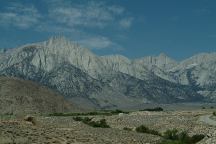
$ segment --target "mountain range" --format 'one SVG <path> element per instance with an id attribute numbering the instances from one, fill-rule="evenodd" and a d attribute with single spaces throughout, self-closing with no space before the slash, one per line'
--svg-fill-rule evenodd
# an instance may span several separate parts
<path id="1" fill-rule="evenodd" d="M 17 48 L 2 50 L 0 53 L 0 75 L 8 77 L 16 77 L 21 79 L 34 81 L 59 93 L 65 97 L 68 101 L 72 101 L 76 104 L 91 108 L 101 108 L 105 109 L 110 108 L 121 108 L 148 103 L 168 103 L 191 102 L 216 102 L 216 53 L 204 53 L 196 55 L 180 62 L 170 58 L 164 54 L 160 54 L 159 56 L 150 56 L 132 60 L 120 55 L 99 56 L 93 53 L 89 49 L 81 47 L 79 44 L 69 41 L 66 37 L 52 37 L 47 41 L 29 44 Z"/>

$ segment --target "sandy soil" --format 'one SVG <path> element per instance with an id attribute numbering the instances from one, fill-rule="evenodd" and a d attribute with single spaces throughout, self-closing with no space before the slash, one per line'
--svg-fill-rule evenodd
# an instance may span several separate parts
<path id="1" fill-rule="evenodd" d="M 195 111 L 179 111 L 157 112 L 133 112 L 128 114 L 124 114 L 109 116 L 93 116 L 93 120 L 99 120 L 105 118 L 108 124 L 112 128 L 94 128 L 85 124 L 73 120 L 73 117 L 54 117 L 36 116 L 36 125 L 25 121 L 21 118 L 11 117 L 1 117 L 0 124 L 0 143 L 3 144 L 15 143 L 18 144 L 29 144 L 33 143 L 38 144 L 46 144 L 50 143 L 65 144 L 148 144 L 155 144 L 161 141 L 161 137 L 153 135 L 147 134 L 138 133 L 135 131 L 127 131 L 122 128 L 127 127 L 133 129 L 138 126 L 145 125 L 150 128 L 158 131 L 162 133 L 163 132 L 168 129 L 177 128 L 179 131 L 184 130 L 188 132 L 192 135 L 195 134 L 205 134 L 206 138 L 198 144 L 202 143 L 207 144 L 210 139 L 216 139 L 216 132 L 214 136 L 214 131 L 216 131 L 216 127 L 209 125 L 199 119 L 203 117 L 211 114 L 211 112 L 200 110 Z"/>

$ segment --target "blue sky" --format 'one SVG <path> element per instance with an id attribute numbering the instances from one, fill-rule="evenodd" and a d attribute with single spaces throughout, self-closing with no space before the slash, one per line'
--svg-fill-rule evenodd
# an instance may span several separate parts
<path id="1" fill-rule="evenodd" d="M 121 54 L 130 58 L 136 58 L 151 55 L 157 55 L 161 53 L 165 53 L 169 56 L 175 59 L 180 60 L 201 52 L 216 52 L 216 0 L 103 0 L 26 0 L 0 0 L 0 48 L 10 48 L 19 46 L 28 43 L 43 41 L 54 35 L 64 35 L 71 40 L 75 41 L 86 47 L 90 48 L 96 53 L 100 55 L 113 54 Z"/>

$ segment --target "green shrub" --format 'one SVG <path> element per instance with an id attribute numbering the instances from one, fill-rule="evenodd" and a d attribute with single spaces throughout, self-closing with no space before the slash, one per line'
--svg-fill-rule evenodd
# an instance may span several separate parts
<path id="1" fill-rule="evenodd" d="M 147 127 L 143 125 L 142 125 L 136 128 L 136 130 L 137 132 L 142 133 L 146 133 L 160 136 L 161 134 L 157 131 L 150 129 Z"/>
<path id="2" fill-rule="evenodd" d="M 105 119 L 101 119 L 99 122 L 100 127 L 105 128 L 110 128 L 110 127 L 107 123 Z"/>
<path id="3" fill-rule="evenodd" d="M 91 121 L 87 123 L 85 123 L 93 127 L 98 127 L 105 128 L 109 128 L 111 127 L 107 124 L 105 119 L 101 119 L 100 121 Z"/>
<path id="4" fill-rule="evenodd" d="M 83 123 L 88 124 L 91 122 L 92 118 L 86 117 L 85 116 L 82 120 Z"/>
<path id="5" fill-rule="evenodd" d="M 104 115 L 109 116 L 121 113 L 128 113 L 130 112 L 125 112 L 121 110 L 115 109 L 117 110 L 109 111 L 111 110 L 107 111 L 98 111 L 83 113 L 54 113 L 48 115 L 50 116 L 87 116 L 100 115 Z"/>
<path id="6" fill-rule="evenodd" d="M 191 138 L 188 134 L 188 133 L 184 131 L 178 134 L 178 141 L 179 141 L 183 143 L 187 143 L 187 144 L 191 143 Z"/>
<path id="7" fill-rule="evenodd" d="M 191 138 L 191 142 L 193 143 L 196 143 L 202 140 L 205 136 L 206 135 L 200 134 L 195 134 L 197 135 L 193 135 Z"/>
<path id="8" fill-rule="evenodd" d="M 162 141 L 160 144 L 185 144 L 179 141 L 167 140 Z"/>
<path id="9" fill-rule="evenodd" d="M 11 112 L 7 112 L 9 113 L 5 113 L 4 115 L 11 116 L 14 114 Z"/>
<path id="10" fill-rule="evenodd" d="M 216 112 L 213 112 L 213 116 L 216 116 Z"/>
<path id="11" fill-rule="evenodd" d="M 154 107 L 156 108 L 149 108 L 141 110 L 139 111 L 157 111 L 158 112 L 163 111 L 163 108 L 159 107 Z"/>
<path id="12" fill-rule="evenodd" d="M 161 135 L 158 131 L 154 130 L 150 130 L 150 134 L 161 136 Z"/>
<path id="13" fill-rule="evenodd" d="M 49 116 L 63 116 L 65 114 L 61 113 L 51 113 L 53 114 L 49 114 Z"/>
<path id="14" fill-rule="evenodd" d="M 93 115 L 99 115 L 101 113 L 97 112 L 90 112 L 86 114 Z"/>
<path id="15" fill-rule="evenodd" d="M 86 117 L 81 118 L 83 117 L 74 117 L 73 120 L 78 121 L 84 122 L 83 123 L 93 127 L 109 128 L 111 127 L 107 124 L 105 119 L 101 119 L 100 121 L 92 121 L 92 118 Z"/>
<path id="16" fill-rule="evenodd" d="M 112 114 L 116 114 L 123 113 L 128 114 L 130 112 L 121 111 L 123 110 L 116 109 L 116 110 L 109 112 Z"/>
<path id="17" fill-rule="evenodd" d="M 175 129 L 171 130 L 167 130 L 163 135 L 164 140 L 165 139 L 161 144 L 194 144 L 198 142 L 204 138 L 205 136 L 201 134 L 195 135 L 194 135 L 191 137 L 189 136 L 187 132 L 184 131 L 179 133 L 177 133 L 179 132 Z"/>
<path id="18" fill-rule="evenodd" d="M 84 119 L 80 117 L 73 117 L 73 120 L 78 121 L 82 121 Z"/>
<path id="19" fill-rule="evenodd" d="M 130 131 L 132 131 L 132 128 L 124 127 L 123 130 Z"/>
<path id="20" fill-rule="evenodd" d="M 145 127 L 147 126 L 142 125 L 138 127 L 137 126 L 136 131 L 142 133 L 147 133 L 149 130 L 149 128 Z"/>
<path id="21" fill-rule="evenodd" d="M 164 132 L 163 136 L 165 139 L 176 140 L 178 139 L 178 133 L 177 135 L 178 131 L 177 129 L 171 129 L 173 130 L 168 130 L 165 132 Z"/>
<path id="22" fill-rule="evenodd" d="M 118 109 L 115 110 L 110 112 L 113 114 L 116 114 L 123 113 L 123 111 Z"/>

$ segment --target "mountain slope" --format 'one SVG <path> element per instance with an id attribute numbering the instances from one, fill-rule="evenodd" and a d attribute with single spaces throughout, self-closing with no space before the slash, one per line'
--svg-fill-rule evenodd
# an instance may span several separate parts
<path id="1" fill-rule="evenodd" d="M 0 113 L 16 114 L 19 113 L 50 113 L 57 112 L 72 111 L 77 109 L 70 103 L 66 101 L 63 97 L 58 94 L 53 92 L 45 87 L 39 85 L 33 82 L 19 79 L 16 78 L 0 77 Z"/>
<path id="2" fill-rule="evenodd" d="M 193 102 L 202 101 L 203 97 L 200 95 L 196 93 L 196 91 L 191 88 L 187 86 L 173 83 L 160 78 L 154 75 L 151 76 L 151 80 L 145 81 L 133 77 L 126 74 L 119 73 L 115 75 L 111 75 L 107 80 L 107 81 L 111 86 L 116 88 L 117 89 L 122 93 L 128 96 L 129 97 L 136 98 L 143 102 L 147 101 L 150 103 L 166 103 L 185 102 Z"/>

